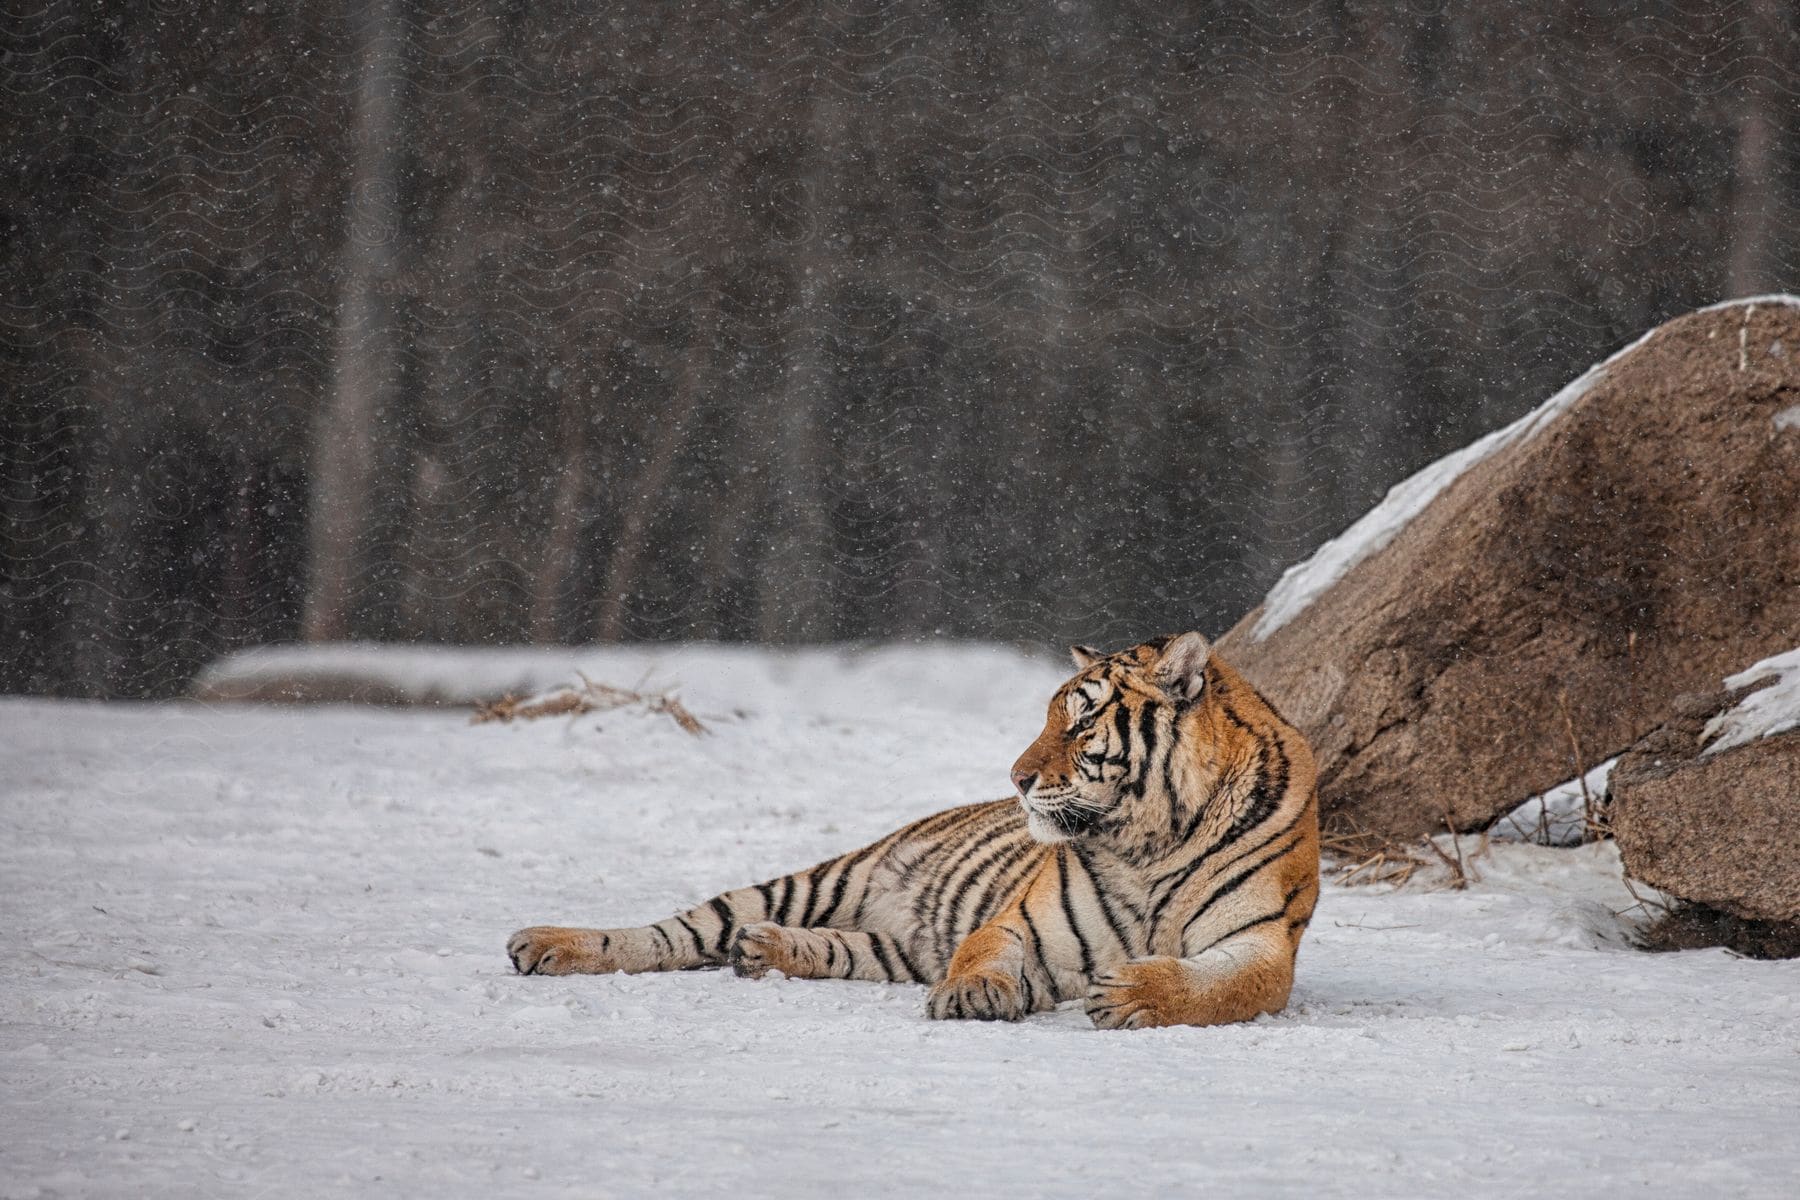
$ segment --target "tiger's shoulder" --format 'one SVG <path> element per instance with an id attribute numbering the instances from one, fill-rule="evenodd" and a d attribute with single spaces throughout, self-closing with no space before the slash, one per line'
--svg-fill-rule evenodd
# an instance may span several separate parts
<path id="1" fill-rule="evenodd" d="M 1207 662 L 1206 702 L 1195 707 L 1187 737 L 1180 739 L 1174 752 L 1190 758 L 1189 778 L 1197 781 L 1194 810 L 1205 818 L 1196 820 L 1176 861 L 1179 884 L 1162 897 L 1171 924 L 1162 939 L 1180 947 L 1174 952 L 1192 955 L 1270 921 L 1278 922 L 1294 950 L 1310 920 L 1319 892 L 1320 848 L 1316 763 L 1307 739 L 1264 694 L 1215 653 Z"/>
<path id="2" fill-rule="evenodd" d="M 1281 789 L 1316 796 L 1317 767 L 1309 742 L 1297 727 L 1287 720 L 1272 701 L 1227 662 L 1214 653 L 1209 662 L 1213 708 L 1217 718 L 1208 735 L 1213 747 L 1236 751 L 1250 758 L 1261 769 L 1273 772 Z M 1190 744 L 1189 753 L 1203 752 L 1203 743 Z"/>

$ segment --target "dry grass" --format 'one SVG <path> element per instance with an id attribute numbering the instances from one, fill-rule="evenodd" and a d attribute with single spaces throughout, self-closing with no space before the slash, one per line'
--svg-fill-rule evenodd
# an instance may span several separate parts
<path id="1" fill-rule="evenodd" d="M 1420 866 L 1426 865 L 1425 861 L 1397 847 L 1391 850 L 1378 851 L 1358 861 L 1340 861 L 1332 870 L 1332 879 L 1343 885 L 1358 883 L 1366 885 L 1388 883 L 1398 888 L 1406 885 Z"/>
<path id="2" fill-rule="evenodd" d="M 1413 842 L 1400 842 L 1362 828 L 1349 818 L 1337 818 L 1344 827 L 1322 838 L 1321 850 L 1334 864 L 1328 868 L 1331 878 L 1341 885 L 1389 884 L 1396 888 L 1427 880 L 1435 887 L 1459 890 L 1480 879 L 1473 865 L 1489 852 L 1489 837 L 1484 831 L 1473 854 L 1464 855 L 1460 835 L 1446 812 L 1445 825 L 1451 836 L 1451 853 L 1438 844 L 1435 835 L 1423 836 Z M 1420 878 L 1421 869 L 1443 867 L 1441 878 L 1434 870 Z"/>
<path id="3" fill-rule="evenodd" d="M 1655 894 L 1646 895 L 1638 890 L 1633 881 L 1627 876 L 1621 876 L 1621 882 L 1634 901 L 1632 905 L 1614 912 L 1615 917 L 1627 917 L 1635 914 L 1646 918 L 1669 917 L 1674 911 L 1671 906 Z"/>
<path id="4" fill-rule="evenodd" d="M 1419 868 L 1428 865 L 1428 860 L 1419 856 L 1414 849 L 1364 829 L 1348 818 L 1339 818 L 1345 827 L 1323 836 L 1320 850 L 1335 863 L 1329 870 L 1333 878 L 1340 884 L 1391 884 L 1397 887 L 1406 885 Z"/>
<path id="5" fill-rule="evenodd" d="M 1583 799 L 1584 842 L 1603 840 L 1611 835 L 1605 823 L 1605 815 L 1599 801 L 1591 794 L 1587 784 L 1588 763 L 1578 739 L 1567 703 L 1567 692 L 1559 693 L 1559 704 L 1569 742 L 1575 773 Z M 1540 814 L 1540 825 L 1547 825 L 1547 814 Z M 1543 841 L 1548 845 L 1548 833 L 1545 829 Z"/>
<path id="6" fill-rule="evenodd" d="M 479 707 L 470 719 L 470 724 L 503 723 L 565 715 L 575 716 L 591 712 L 602 712 L 637 706 L 648 712 L 667 715 L 689 735 L 700 736 L 709 731 L 673 694 L 666 692 L 644 692 L 595 682 L 577 671 L 582 686 L 569 687 L 537 697 L 530 698 L 508 695 Z"/>

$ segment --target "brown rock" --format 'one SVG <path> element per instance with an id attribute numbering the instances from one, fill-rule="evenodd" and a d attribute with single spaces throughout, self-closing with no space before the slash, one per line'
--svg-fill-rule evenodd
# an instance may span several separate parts
<path id="1" fill-rule="evenodd" d="M 1271 632 L 1282 587 L 1220 640 L 1218 648 L 1310 736 L 1319 760 L 1324 817 L 1334 827 L 1405 839 L 1455 823 L 1459 829 L 1482 827 L 1524 799 L 1629 746 L 1657 725 L 1680 692 L 1714 688 L 1729 671 L 1795 643 L 1800 607 L 1800 304 L 1765 301 L 1697 312 L 1668 323 L 1594 373 L 1593 381 L 1451 481 L 1396 533 Z"/>
<path id="2" fill-rule="evenodd" d="M 1610 777 L 1610 822 L 1628 875 L 1681 899 L 1746 921 L 1800 922 L 1800 731 L 1767 736 L 1705 756 L 1703 731 L 1711 714 L 1727 709 L 1746 692 L 1716 694 L 1710 706 L 1688 705 L 1637 743 L 1616 764 Z"/>

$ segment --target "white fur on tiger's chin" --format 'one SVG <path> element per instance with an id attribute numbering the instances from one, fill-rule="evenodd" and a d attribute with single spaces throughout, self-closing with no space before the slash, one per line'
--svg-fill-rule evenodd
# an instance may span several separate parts
<path id="1" fill-rule="evenodd" d="M 1070 840 L 1070 835 L 1045 817 L 1027 808 L 1027 825 L 1030 836 L 1039 843 L 1048 844 L 1062 843 Z"/>

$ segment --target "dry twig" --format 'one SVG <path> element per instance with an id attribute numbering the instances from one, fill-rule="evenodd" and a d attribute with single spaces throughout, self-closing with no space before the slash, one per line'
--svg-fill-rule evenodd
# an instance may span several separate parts
<path id="1" fill-rule="evenodd" d="M 1601 840 L 1610 835 L 1601 817 L 1596 803 L 1587 784 L 1587 764 L 1578 740 L 1567 703 L 1567 694 L 1565 689 L 1559 693 L 1558 701 L 1566 732 L 1570 745 L 1577 779 L 1583 801 L 1583 813 L 1584 841 Z"/>
<path id="2" fill-rule="evenodd" d="M 1619 918 L 1634 911 L 1641 911 L 1647 918 L 1651 913 L 1652 908 L 1661 910 L 1665 917 L 1671 914 L 1674 910 L 1670 905 L 1658 899 L 1642 895 L 1628 876 L 1621 876 L 1621 881 L 1635 902 L 1632 906 L 1617 911 L 1613 914 Z"/>
<path id="3" fill-rule="evenodd" d="M 1408 848 L 1388 838 L 1365 829 L 1342 813 L 1335 817 L 1341 828 L 1324 836 L 1321 842 L 1322 851 L 1338 860 L 1333 877 L 1340 884 L 1373 884 L 1390 883 L 1399 888 L 1409 882 L 1415 871 L 1427 863 Z"/>
<path id="4" fill-rule="evenodd" d="M 516 719 L 528 720 L 561 715 L 576 715 L 637 705 L 652 713 L 667 715 L 689 735 L 699 736 L 707 732 L 705 726 L 673 694 L 645 692 L 595 682 L 577 670 L 581 688 L 569 687 L 530 701 L 510 694 L 478 708 L 469 720 L 473 724 L 495 722 L 508 723 Z"/>
<path id="5" fill-rule="evenodd" d="M 1452 858 L 1439 847 L 1432 836 L 1428 835 L 1421 839 L 1425 847 L 1432 851 L 1451 874 L 1446 886 L 1454 890 L 1461 890 L 1467 887 L 1469 880 L 1462 858 L 1456 835 L 1452 832 L 1453 846 L 1456 846 L 1456 858 Z"/>

